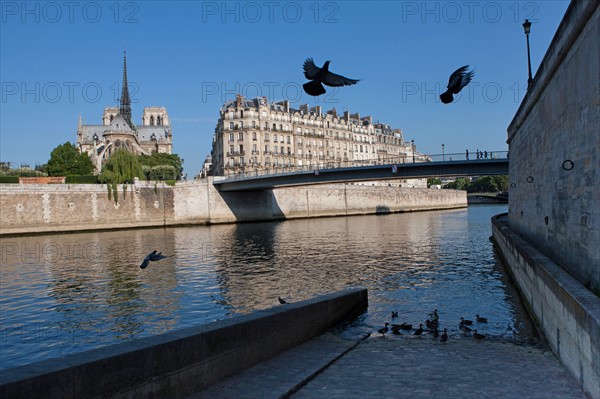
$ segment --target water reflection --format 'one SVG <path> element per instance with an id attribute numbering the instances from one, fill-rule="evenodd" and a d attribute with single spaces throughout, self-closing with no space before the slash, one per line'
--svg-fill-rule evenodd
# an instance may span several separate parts
<path id="1" fill-rule="evenodd" d="M 489 317 L 490 323 L 479 330 L 489 335 L 505 339 L 529 338 L 531 325 L 516 293 L 495 258 L 489 241 L 491 216 L 505 211 L 506 206 L 484 206 L 461 210 L 297 220 L 293 221 L 79 234 L 1 239 L 0 300 L 1 319 L 0 338 L 3 368 L 211 321 L 278 305 L 278 295 L 293 302 L 349 287 L 367 287 L 369 291 L 369 309 L 359 322 L 341 333 L 351 336 L 384 324 L 394 309 L 404 321 L 419 324 L 435 308 L 439 309 L 442 326 L 458 337 L 459 317 L 472 318 L 478 313 Z M 153 248 L 173 256 L 140 270 L 139 263 Z"/>

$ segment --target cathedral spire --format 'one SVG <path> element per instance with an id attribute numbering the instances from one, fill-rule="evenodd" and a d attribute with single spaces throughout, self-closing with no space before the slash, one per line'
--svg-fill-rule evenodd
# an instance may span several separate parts
<path id="1" fill-rule="evenodd" d="M 131 103 L 128 89 L 127 74 L 126 55 L 126 51 L 124 51 L 124 59 L 123 74 L 122 91 L 120 101 L 120 105 L 119 112 L 132 129 L 135 129 L 131 118 Z"/>

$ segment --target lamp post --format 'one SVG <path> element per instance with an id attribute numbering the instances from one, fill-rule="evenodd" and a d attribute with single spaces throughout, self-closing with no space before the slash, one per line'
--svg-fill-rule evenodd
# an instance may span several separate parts
<path id="1" fill-rule="evenodd" d="M 522 26 L 523 26 L 526 37 L 527 46 L 528 66 L 528 90 L 531 85 L 533 80 L 532 77 L 530 54 L 529 37 L 531 26 L 531 22 L 527 19 L 526 19 Z"/>
<path id="2" fill-rule="evenodd" d="M 413 163 L 415 163 L 415 150 L 414 139 L 412 139 L 411 142 L 412 153 Z"/>
<path id="3" fill-rule="evenodd" d="M 445 154 L 444 147 L 445 147 L 443 143 L 442 144 L 442 149 L 443 161 L 445 161 Z"/>

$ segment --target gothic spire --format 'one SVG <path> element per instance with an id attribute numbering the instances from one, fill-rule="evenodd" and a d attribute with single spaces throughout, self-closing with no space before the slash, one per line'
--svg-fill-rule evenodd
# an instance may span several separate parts
<path id="1" fill-rule="evenodd" d="M 131 118 L 131 103 L 128 89 L 127 74 L 126 55 L 126 51 L 124 51 L 124 61 L 123 74 L 122 91 L 120 101 L 120 105 L 119 112 L 132 129 L 135 129 Z"/>

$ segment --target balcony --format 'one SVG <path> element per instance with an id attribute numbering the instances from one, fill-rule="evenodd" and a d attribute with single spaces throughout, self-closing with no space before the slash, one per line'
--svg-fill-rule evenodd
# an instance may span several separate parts
<path id="1" fill-rule="evenodd" d="M 245 151 L 235 151 L 231 152 L 227 152 L 226 156 L 230 157 L 237 156 L 243 156 L 245 155 Z"/>

